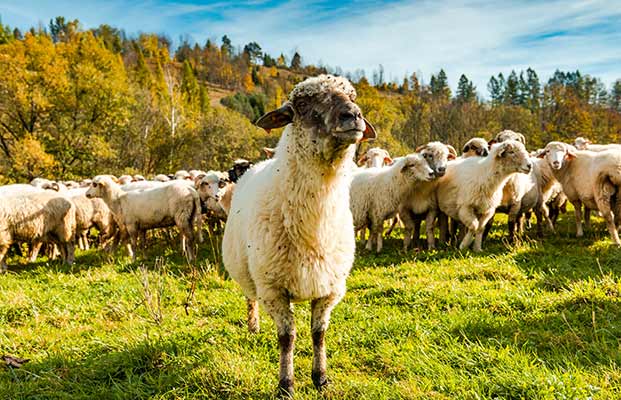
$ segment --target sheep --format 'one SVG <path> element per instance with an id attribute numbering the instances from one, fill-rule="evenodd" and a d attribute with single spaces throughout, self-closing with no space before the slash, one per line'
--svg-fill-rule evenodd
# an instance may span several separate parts
<path id="1" fill-rule="evenodd" d="M 123 236 L 129 235 L 131 243 L 127 248 L 131 257 L 135 258 L 134 248 L 136 248 L 138 236 L 148 229 L 167 227 L 175 225 L 179 230 L 182 237 L 182 247 L 189 261 L 193 261 L 195 257 L 193 246 L 195 242 L 194 223 L 198 230 L 198 240 L 202 243 L 201 228 L 201 212 L 200 199 L 197 192 L 186 184 L 180 183 L 166 184 L 155 188 L 125 192 L 114 182 L 108 177 L 96 176 L 86 194 L 88 198 L 102 198 L 113 213 L 115 220 L 121 231 Z"/>
<path id="2" fill-rule="evenodd" d="M 76 208 L 76 235 L 79 247 L 84 250 L 89 249 L 88 238 L 88 233 L 91 227 L 95 226 L 99 230 L 101 240 L 105 241 L 114 235 L 116 228 L 113 215 L 107 205 L 101 198 L 88 198 L 85 194 L 77 193 L 66 196 L 73 202 Z"/>
<path id="3" fill-rule="evenodd" d="M 123 175 L 118 178 L 118 183 L 122 185 L 125 185 L 130 183 L 133 182 L 133 177 L 129 175 Z"/>
<path id="4" fill-rule="evenodd" d="M 507 140 L 491 146 L 490 153 L 487 157 L 472 157 L 464 158 L 448 163 L 446 174 L 438 180 L 436 187 L 436 195 L 439 210 L 451 218 L 460 221 L 465 227 L 467 231 L 459 247 L 464 249 L 470 246 L 474 240 L 473 250 L 478 253 L 481 249 L 484 228 L 502 199 L 502 188 L 513 173 L 519 172 L 529 173 L 532 167 L 532 163 L 522 143 L 514 140 Z"/>
<path id="5" fill-rule="evenodd" d="M 476 138 L 472 138 L 465 143 L 462 149 L 462 153 L 461 157 L 464 158 L 475 156 L 486 157 L 489 153 L 489 147 L 488 143 L 485 139 L 478 137 L 474 137 Z"/>
<path id="6" fill-rule="evenodd" d="M 387 150 L 377 147 L 368 149 L 357 161 L 358 166 L 370 168 L 376 167 L 375 168 L 384 166 L 389 165 L 393 163 L 393 161 L 389 154 Z"/>
<path id="7" fill-rule="evenodd" d="M 498 133 L 497 133 L 495 137 L 488 143 L 490 147 L 494 144 L 502 142 L 506 140 L 515 140 L 520 142 L 524 145 L 526 144 L 524 135 L 520 133 L 510 130 L 504 130 Z"/>
<path id="8" fill-rule="evenodd" d="M 597 152 L 609 150 L 614 149 L 621 150 L 621 144 L 593 144 L 589 139 L 582 137 L 577 137 L 574 141 L 574 147 L 579 150 L 587 150 Z"/>
<path id="9" fill-rule="evenodd" d="M 619 217 L 613 208 L 613 198 L 618 195 L 621 184 L 621 150 L 611 150 L 596 152 L 586 150 L 581 151 L 570 145 L 560 142 L 553 142 L 546 144 L 545 152 L 542 156 L 549 164 L 555 177 L 561 184 L 564 192 L 568 199 L 574 206 L 576 225 L 576 237 L 583 237 L 583 231 L 581 217 L 581 208 L 582 204 L 591 209 L 597 209 L 605 220 L 612 239 L 617 246 L 621 246 L 615 222 Z"/>
<path id="10" fill-rule="evenodd" d="M 152 179 L 155 181 L 163 182 L 167 182 L 171 180 L 167 175 L 163 174 L 158 174 Z"/>
<path id="11" fill-rule="evenodd" d="M 295 329 L 292 302 L 311 301 L 311 326 L 314 351 L 312 381 L 319 390 L 329 383 L 326 377 L 326 355 L 324 337 L 332 310 L 345 294 L 345 282 L 353 263 L 355 248 L 353 222 L 349 204 L 349 186 L 355 166 L 353 159 L 356 141 L 375 138 L 375 130 L 362 116 L 359 108 L 355 103 L 356 91 L 346 78 L 321 75 L 297 84 L 282 107 L 263 116 L 255 123 L 267 131 L 286 126 L 277 146 L 275 158 L 261 162 L 245 173 L 237 183 L 222 242 L 224 265 L 232 278 L 240 284 L 248 304 L 248 328 L 252 333 L 259 330 L 258 303 L 262 305 L 274 320 L 277 327 L 280 351 L 280 369 L 279 388 L 282 394 L 293 394 L 293 356 Z"/>
<path id="12" fill-rule="evenodd" d="M 137 174 L 133 176 L 132 182 L 135 182 L 146 181 L 146 179 L 143 175 Z"/>
<path id="13" fill-rule="evenodd" d="M 434 196 L 436 179 L 427 182 L 423 182 L 416 186 L 416 190 L 412 190 L 407 198 L 399 207 L 399 216 L 405 225 L 404 242 L 403 247 L 406 252 L 413 240 L 418 240 L 421 222 L 424 218 L 426 222 L 427 244 L 429 249 L 435 248 L 434 223 L 436 213 L 428 213 L 431 209 L 436 207 L 436 202 Z M 442 177 L 445 173 L 449 160 L 454 160 L 457 156 L 457 152 L 451 145 L 447 145 L 440 142 L 431 142 L 417 148 L 416 152 L 422 155 L 434 172 L 436 178 Z"/>
<path id="14" fill-rule="evenodd" d="M 0 271 L 6 271 L 7 267 L 4 260 L 6 253 L 13 242 L 22 241 L 34 243 L 50 241 L 59 245 L 63 259 L 67 264 L 72 264 L 74 260 L 74 239 L 76 222 L 75 217 L 75 207 L 73 203 L 63 196 L 51 191 L 42 191 L 28 194 L 4 197 L 0 205 Z"/>
<path id="15" fill-rule="evenodd" d="M 236 185 L 229 181 L 227 173 L 216 171 L 208 171 L 204 176 L 197 178 L 195 186 L 203 202 L 207 203 L 208 208 L 220 218 L 225 219 L 230 209 L 230 203 L 234 186 Z M 221 202 L 226 196 L 225 205 Z M 211 199 L 213 202 L 208 203 Z"/>
<path id="16" fill-rule="evenodd" d="M 435 175 L 422 154 L 414 153 L 401 158 L 390 166 L 385 168 L 375 167 L 361 169 L 355 173 L 350 189 L 351 209 L 356 230 L 368 227 L 370 231 L 370 236 L 367 242 L 366 250 L 372 250 L 374 240 L 378 254 L 382 249 L 382 237 L 383 223 L 387 219 L 396 215 L 399 205 L 403 202 L 415 183 L 433 180 Z"/>
<path id="17" fill-rule="evenodd" d="M 177 170 L 174 175 L 174 179 L 179 180 L 181 180 L 192 179 L 190 173 L 184 170 Z"/>
<path id="18" fill-rule="evenodd" d="M 243 159 L 236 159 L 232 168 L 228 170 L 228 175 L 231 182 L 235 183 L 242 177 L 245 172 L 253 166 L 253 163 L 247 160 Z"/>
<path id="19" fill-rule="evenodd" d="M 0 196 L 4 197 L 9 196 L 21 195 L 31 193 L 36 193 L 45 191 L 45 189 L 33 186 L 29 184 L 9 184 L 11 185 L 0 186 Z"/>

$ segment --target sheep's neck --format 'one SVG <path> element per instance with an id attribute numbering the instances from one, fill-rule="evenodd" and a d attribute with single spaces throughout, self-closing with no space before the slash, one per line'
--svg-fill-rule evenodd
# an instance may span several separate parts
<path id="1" fill-rule="evenodd" d="M 496 164 L 495 158 L 491 157 L 486 157 L 484 160 L 484 164 L 487 164 L 483 171 L 489 171 L 489 178 L 487 179 L 480 180 L 481 185 L 480 190 L 486 193 L 492 193 L 499 189 L 508 180 L 512 173 L 507 173 L 501 165 Z"/>
<path id="2" fill-rule="evenodd" d="M 127 194 L 116 185 L 112 185 L 114 186 L 107 187 L 103 194 L 103 200 L 113 213 L 118 215 L 120 212 L 120 204 L 119 200 Z"/>

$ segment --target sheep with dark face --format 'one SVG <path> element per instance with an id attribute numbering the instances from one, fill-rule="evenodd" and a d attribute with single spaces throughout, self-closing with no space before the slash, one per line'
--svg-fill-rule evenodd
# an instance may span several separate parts
<path id="1" fill-rule="evenodd" d="M 267 130 L 286 126 L 276 149 L 276 157 L 254 165 L 237 183 L 223 238 L 223 262 L 231 277 L 240 284 L 248 302 L 248 328 L 252 333 L 259 330 L 258 304 L 262 305 L 274 320 L 277 328 L 280 351 L 280 371 L 279 388 L 284 395 L 293 393 L 293 352 L 296 333 L 292 306 L 294 302 L 311 301 L 312 314 L 311 321 L 314 356 L 312 372 L 313 383 L 319 389 L 327 384 L 324 336 L 332 310 L 345 294 L 346 280 L 353 263 L 355 248 L 353 222 L 349 201 L 349 186 L 355 166 L 353 159 L 356 142 L 376 137 L 373 127 L 363 119 L 360 109 L 355 103 L 356 91 L 345 78 L 321 75 L 306 80 L 296 86 L 282 107 L 263 116 L 256 123 Z"/>
<path id="2" fill-rule="evenodd" d="M 231 182 L 235 183 L 242 177 L 244 173 L 254 165 L 253 163 L 247 160 L 243 159 L 238 159 L 237 161 L 236 159 L 232 168 L 228 170 L 228 176 Z"/>

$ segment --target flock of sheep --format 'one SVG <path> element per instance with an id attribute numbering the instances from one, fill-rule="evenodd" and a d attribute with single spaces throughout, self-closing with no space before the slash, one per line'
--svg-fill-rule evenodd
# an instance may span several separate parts
<path id="1" fill-rule="evenodd" d="M 42 243 L 52 243 L 65 261 L 73 262 L 75 242 L 86 249 L 90 228 L 97 227 L 100 244 L 114 249 L 122 242 L 132 257 L 148 229 L 176 226 L 179 230 L 182 250 L 191 262 L 196 258 L 196 243 L 202 241 L 202 221 L 206 218 L 209 229 L 225 220 L 222 251 L 224 265 L 232 278 L 239 283 L 248 303 L 247 321 L 250 332 L 259 331 L 259 303 L 276 322 L 280 351 L 279 390 L 286 395 L 293 394 L 293 352 L 296 333 L 292 303 L 311 300 L 311 323 L 314 355 L 311 377 L 318 390 L 327 385 L 325 337 L 331 311 L 346 293 L 346 281 L 354 260 L 356 231 L 370 231 L 366 247 L 381 252 L 385 220 L 402 221 L 405 229 L 404 250 L 419 240 L 421 223 L 425 220 L 427 247 L 436 247 L 435 228 L 439 227 L 439 240 L 447 243 L 459 241 L 459 248 L 480 251 L 495 211 L 508 213 L 508 235 L 514 240 L 535 213 L 540 235 L 545 227 L 554 233 L 554 222 L 568 200 L 574 205 L 578 237 L 583 235 L 582 211 L 588 224 L 589 210 L 597 211 L 606 221 L 612 239 L 618 246 L 621 204 L 618 194 L 621 183 L 621 145 L 595 145 L 580 137 L 571 145 L 555 141 L 530 154 L 526 151 L 524 135 L 506 129 L 489 142 L 481 138 L 470 139 L 464 146 L 460 157 L 452 146 L 437 142 L 426 143 L 413 153 L 393 159 L 384 149 L 371 148 L 354 163 L 357 144 L 376 138 L 376 132 L 355 103 L 356 91 L 346 79 L 322 74 L 296 85 L 284 106 L 261 117 L 256 124 L 267 130 L 285 127 L 276 149 L 267 149 L 269 159 L 255 165 L 241 159 L 227 172 L 178 171 L 174 176 L 159 175 L 149 182 L 142 177 L 101 175 L 86 181 L 61 183 L 36 178 L 32 183 L 0 186 L 0 265 L 5 269 L 4 257 L 13 243 L 28 242 L 31 261 L 35 260 Z"/>

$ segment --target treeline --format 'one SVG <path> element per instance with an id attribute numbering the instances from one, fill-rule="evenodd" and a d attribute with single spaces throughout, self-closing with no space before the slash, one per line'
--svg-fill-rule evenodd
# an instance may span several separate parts
<path id="1" fill-rule="evenodd" d="M 346 75 L 357 85 L 360 106 L 381 134 L 378 144 L 396 154 L 402 154 L 429 140 L 441 140 L 458 146 L 472 136 L 488 137 L 501 129 L 513 129 L 526 134 L 531 148 L 540 147 L 552 139 L 571 140 L 579 134 L 600 142 L 619 142 L 621 138 L 621 80 L 608 89 L 599 79 L 578 72 L 557 72 L 546 82 L 542 82 L 533 69 L 491 77 L 487 86 L 489 101 L 482 99 L 480 91 L 464 74 L 459 79 L 456 92 L 452 94 L 446 74 L 441 70 L 425 83 L 415 74 L 403 78 L 402 82 L 385 82 L 382 67 L 372 72 L 370 83 L 363 70 L 345 73 L 338 68 L 306 65 L 297 51 L 291 57 L 267 54 L 256 41 L 236 48 L 226 35 L 217 43 L 209 40 L 203 45 L 183 41 L 174 52 L 167 36 L 145 33 L 129 38 L 122 30 L 106 25 L 88 30 L 81 29 L 79 22 L 57 17 L 46 27 L 33 28 L 24 34 L 0 23 L 0 181 L 26 180 L 38 176 L 77 178 L 104 172 L 151 173 L 172 171 L 181 168 L 225 168 L 238 156 L 257 160 L 261 146 L 276 144 L 277 134 L 266 135 L 250 123 L 266 111 L 280 106 L 293 86 L 307 76 L 328 72 Z"/>

